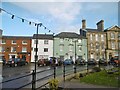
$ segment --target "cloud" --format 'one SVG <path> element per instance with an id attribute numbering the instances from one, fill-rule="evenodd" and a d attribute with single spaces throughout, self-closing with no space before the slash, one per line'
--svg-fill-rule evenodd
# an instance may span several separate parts
<path id="1" fill-rule="evenodd" d="M 77 3 L 50 3 L 52 2 L 46 3 L 35 3 L 37 2 L 32 3 L 28 2 L 28 3 L 23 2 L 25 3 L 14 3 L 13 1 L 13 5 L 14 4 L 25 9 L 29 10 L 31 12 L 41 15 L 41 14 L 43 15 L 47 15 L 60 21 L 61 22 L 72 22 L 80 12 L 81 7 L 80 6 L 80 2 L 79 4 Z"/>
<path id="2" fill-rule="evenodd" d="M 103 0 L 105 1 L 101 0 L 96 0 L 98 1 L 94 0 L 16 0 L 18 1 L 14 0 L 1 0 L 4 2 L 118 2 L 120 0 Z"/>

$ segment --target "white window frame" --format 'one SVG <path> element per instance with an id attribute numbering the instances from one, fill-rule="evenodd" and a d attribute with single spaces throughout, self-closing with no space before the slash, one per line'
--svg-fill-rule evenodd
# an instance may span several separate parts
<path id="1" fill-rule="evenodd" d="M 61 45 L 60 46 L 60 51 L 63 51 L 63 47 L 65 46 Z"/>
<path id="2" fill-rule="evenodd" d="M 90 35 L 90 39 L 92 42 L 93 38 L 93 35 L 91 33 Z"/>
<path id="3" fill-rule="evenodd" d="M 101 41 L 104 41 L 104 35 L 101 35 Z"/>
<path id="4" fill-rule="evenodd" d="M 27 40 L 23 40 L 22 43 L 22 44 L 27 45 Z M 24 41 L 25 41 L 25 42 L 24 43 Z"/>
<path id="5" fill-rule="evenodd" d="M 11 42 L 12 44 L 16 44 L 16 40 L 12 40 Z M 15 41 L 15 42 L 14 43 L 14 41 Z"/>
<path id="6" fill-rule="evenodd" d="M 111 42 L 111 48 L 114 49 L 115 49 L 115 43 L 113 42 Z"/>
<path id="7" fill-rule="evenodd" d="M 3 40 L 2 40 L 1 44 L 6 44 L 6 41 L 7 40 Z M 4 41 L 5 41 L 4 43 L 3 41 Z"/>
<path id="8" fill-rule="evenodd" d="M 96 34 L 95 37 L 96 41 L 100 40 L 98 38 L 98 34 Z"/>
<path id="9" fill-rule="evenodd" d="M 72 51 L 73 46 L 71 45 L 69 45 L 69 51 Z"/>
<path id="10" fill-rule="evenodd" d="M 110 33 L 111 39 L 115 39 L 115 33 L 111 32 L 113 33 Z"/>
<path id="11" fill-rule="evenodd" d="M 22 47 L 22 53 L 23 52 L 27 52 L 27 47 Z M 24 49 L 26 48 L 26 50 L 23 50 Z"/>
<path id="12" fill-rule="evenodd" d="M 44 44 L 49 44 L 49 40 L 44 40 Z"/>
<path id="13" fill-rule="evenodd" d="M 17 52 L 16 51 L 17 51 L 17 48 L 16 47 L 11 47 L 11 52 Z M 12 50 L 14 49 L 12 48 L 16 48 L 16 50 L 15 51 Z"/>

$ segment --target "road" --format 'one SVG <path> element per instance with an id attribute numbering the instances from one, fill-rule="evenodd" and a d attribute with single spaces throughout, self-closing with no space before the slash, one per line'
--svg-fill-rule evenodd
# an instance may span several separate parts
<path id="1" fill-rule="evenodd" d="M 24 66 L 20 67 L 22 66 L 16 67 L 4 67 L 3 70 L 3 82 L 11 79 L 19 77 L 25 75 L 27 75 L 29 76 L 22 78 L 16 80 L 3 83 L 2 86 L 4 88 L 18 88 L 26 84 L 31 82 L 32 80 L 32 75 L 28 75 L 29 74 L 33 73 L 32 72 L 33 69 L 34 71 L 34 64 L 32 64 Z M 37 87 L 38 87 L 44 83 L 46 83 L 48 80 L 49 79 L 53 78 L 54 68 L 49 66 L 46 66 L 42 67 L 37 67 L 37 72 L 43 71 L 45 72 L 37 73 L 36 76 L 36 77 L 39 82 L 37 82 Z M 63 73 L 63 66 L 59 66 L 57 67 L 56 68 L 56 77 L 61 75 L 62 77 Z M 74 66 L 72 65 L 68 65 L 65 67 L 67 75 L 69 73 L 74 73 Z M 80 71 L 85 70 L 86 68 L 85 64 L 84 66 L 79 66 L 81 65 L 77 66 L 77 72 Z M 31 88 L 31 84 L 25 87 L 30 88 Z M 90 69 L 92 66 L 89 66 Z M 48 77 L 45 76 L 49 76 L 50 77 Z M 53 75 L 51 76 L 48 75 Z M 46 78 L 45 78 L 43 77 L 47 77 Z M 38 79 L 41 79 L 42 80 L 40 80 Z M 42 78 L 44 79 L 42 79 L 40 78 Z"/>

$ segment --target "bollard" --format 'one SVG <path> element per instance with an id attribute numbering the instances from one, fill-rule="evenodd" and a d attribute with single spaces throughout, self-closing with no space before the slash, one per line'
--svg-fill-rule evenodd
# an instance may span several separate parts
<path id="1" fill-rule="evenodd" d="M 54 64 L 54 80 L 56 77 L 56 68 Z"/>
<path id="2" fill-rule="evenodd" d="M 76 75 L 76 64 L 74 67 L 74 72 Z"/>
<path id="3" fill-rule="evenodd" d="M 65 66 L 64 64 L 63 73 L 63 77 L 65 83 Z"/>
<path id="4" fill-rule="evenodd" d="M 33 69 L 32 76 L 32 90 L 35 90 L 35 71 Z"/>

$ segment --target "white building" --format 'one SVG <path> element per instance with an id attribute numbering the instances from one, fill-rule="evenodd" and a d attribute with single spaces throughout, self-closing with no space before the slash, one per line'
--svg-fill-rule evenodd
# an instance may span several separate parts
<path id="1" fill-rule="evenodd" d="M 38 54 L 38 60 L 41 59 L 49 59 L 49 57 L 53 57 L 53 35 L 51 34 L 39 34 L 38 37 L 38 51 L 37 56 Z M 31 48 L 32 46 L 31 55 L 31 62 L 35 62 L 35 55 L 36 41 L 36 34 L 34 34 L 32 39 L 32 43 Z"/>

